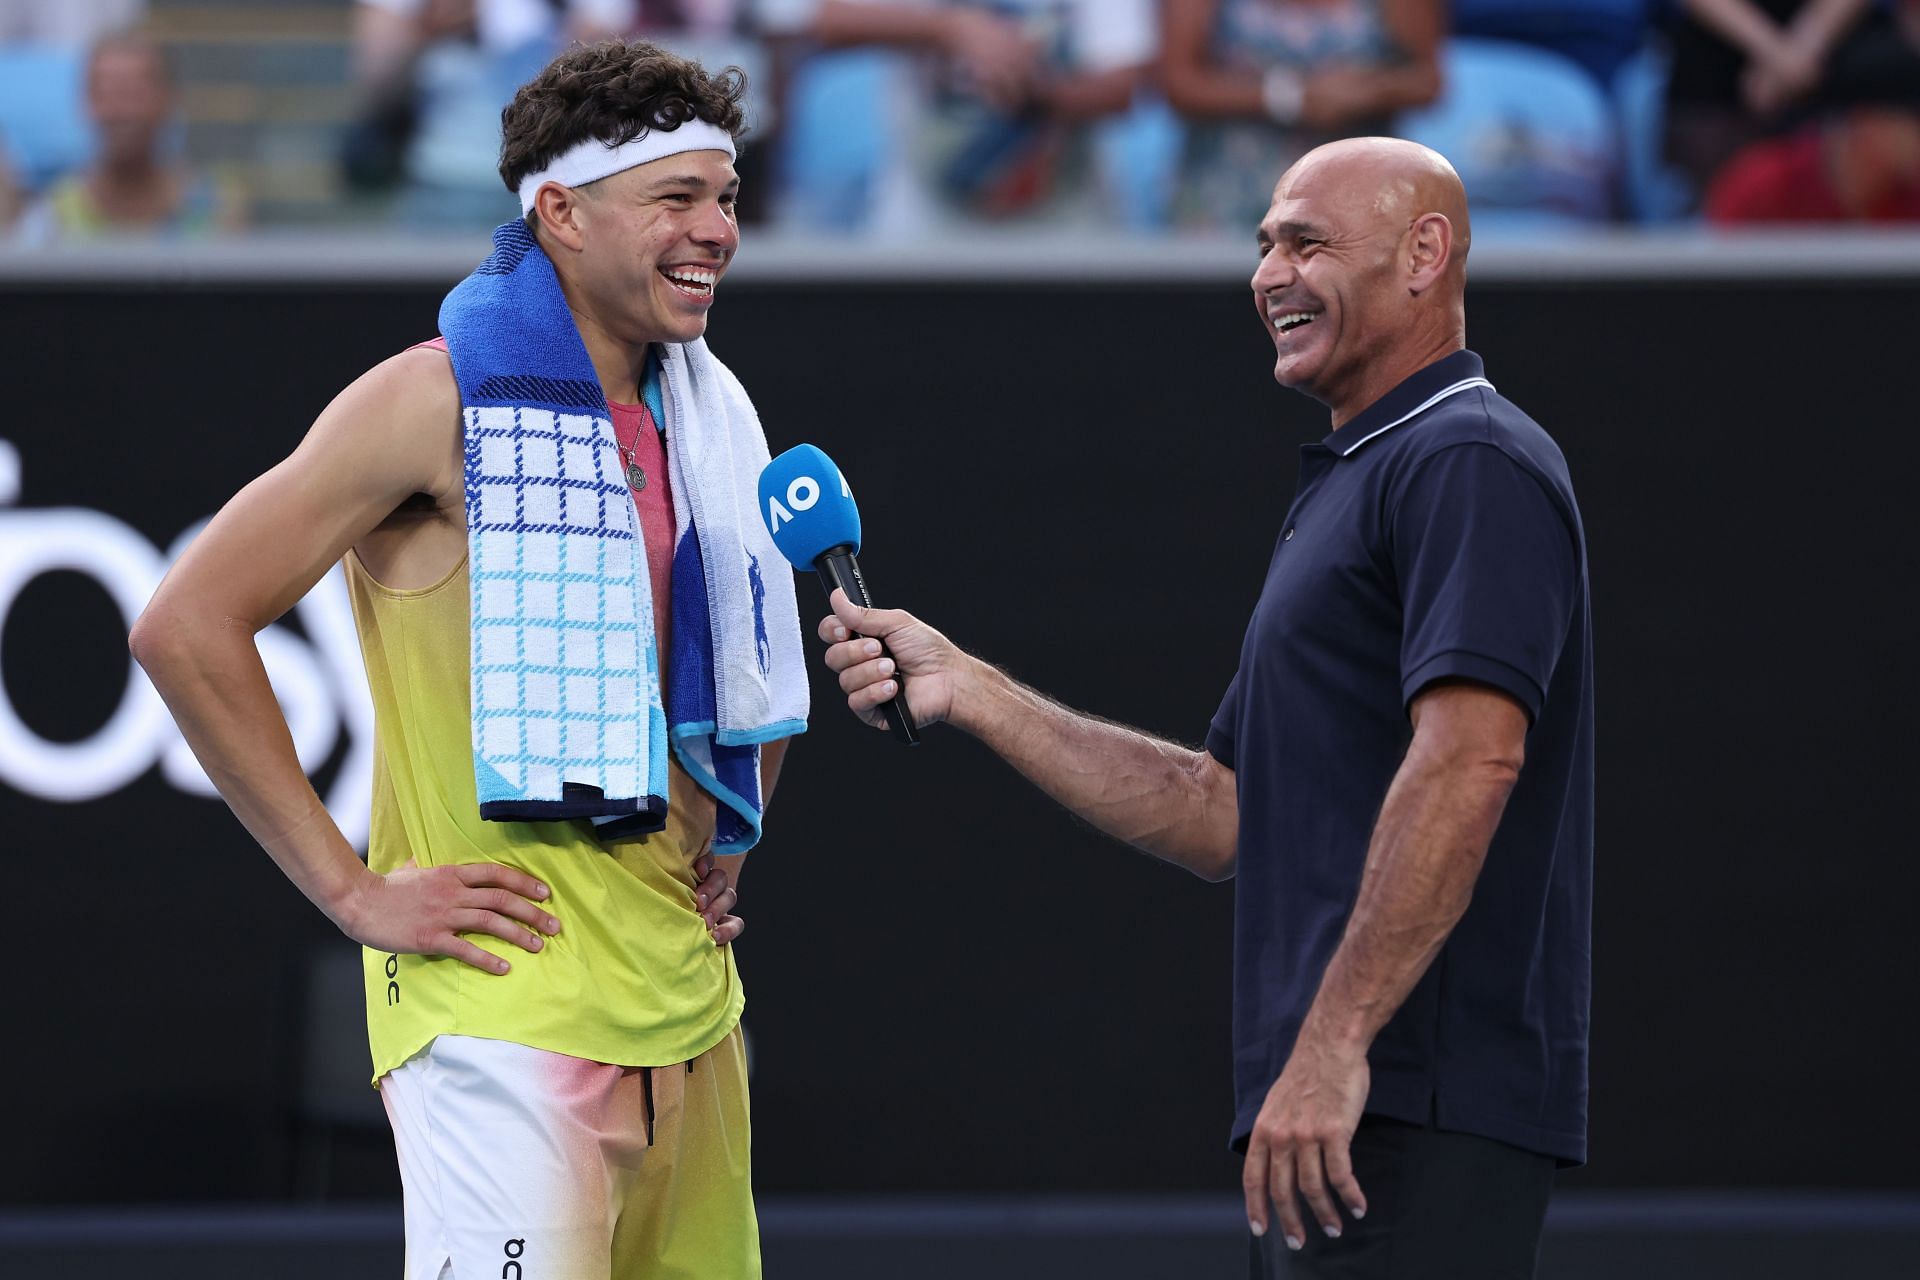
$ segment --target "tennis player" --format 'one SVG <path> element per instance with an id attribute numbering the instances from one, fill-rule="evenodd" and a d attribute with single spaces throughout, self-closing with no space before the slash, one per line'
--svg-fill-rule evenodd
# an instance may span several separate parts
<path id="1" fill-rule="evenodd" d="M 768 652 L 800 641 L 786 573 L 741 595 L 747 623 L 725 630 L 708 615 L 725 605 L 675 553 L 732 536 L 751 562 L 780 563 L 746 498 L 747 528 L 728 527 L 735 495 L 687 450 L 698 406 L 731 418 L 739 470 L 754 475 L 767 452 L 757 424 L 713 395 L 735 386 L 700 341 L 736 246 L 734 138 L 742 129 L 741 82 L 646 44 L 618 41 L 567 51 L 521 90 L 504 113 L 501 176 L 526 211 L 467 285 L 509 300 L 564 299 L 555 331 L 538 340 L 577 364 L 584 382 L 535 369 L 490 391 L 464 375 L 493 357 L 483 328 L 464 351 L 442 313 L 444 339 L 394 355 L 347 386 L 288 458 L 233 497 L 176 565 L 135 627 L 131 643 L 207 771 L 242 822 L 301 891 L 364 948 L 374 1073 L 393 1125 L 405 1191 L 407 1279 L 758 1277 L 760 1258 L 750 1180 L 747 1078 L 739 1022 L 744 999 L 732 954 L 742 852 L 753 840 L 796 722 L 784 721 L 746 744 L 708 741 L 658 771 L 666 794 L 607 802 L 613 791 L 573 785 L 552 800 L 486 801 L 499 786 L 474 704 L 492 691 L 474 665 L 478 593 L 468 515 L 485 510 L 470 481 L 493 449 L 476 422 L 555 423 L 588 474 L 565 497 L 612 492 L 610 503 L 565 503 L 553 521 L 601 520 L 607 547 L 639 544 L 627 636 L 626 705 L 600 707 L 608 735 L 647 718 L 646 679 L 681 681 L 680 655 L 712 636 L 726 641 L 705 659 L 723 673 L 766 671 Z M 371 856 L 363 865 L 306 781 L 252 639 L 343 558 L 378 718 Z M 509 591 L 570 594 L 582 577 L 564 564 Z M 529 682 L 577 686 L 566 656 L 522 666 Z M 531 520 L 502 534 L 537 549 L 545 527 Z M 550 731 L 555 713 L 526 709 L 528 732 Z M 536 409 L 546 400 L 576 405 L 571 416 Z"/>

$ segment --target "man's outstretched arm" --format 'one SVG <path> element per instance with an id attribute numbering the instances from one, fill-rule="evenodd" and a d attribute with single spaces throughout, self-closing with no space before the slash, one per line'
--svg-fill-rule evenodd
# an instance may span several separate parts
<path id="1" fill-rule="evenodd" d="M 1069 709 L 954 646 L 945 636 L 902 610 L 861 609 L 836 590 L 833 597 L 834 614 L 821 622 L 818 634 L 829 643 L 825 661 L 837 673 L 851 708 L 871 725 L 885 726 L 877 708 L 896 694 L 902 679 L 917 723 L 949 722 L 978 738 L 1056 801 L 1105 833 L 1212 881 L 1230 878 L 1235 868 L 1238 818 L 1234 773 L 1209 754 Z M 893 658 L 879 656 L 882 640 Z"/>
<path id="2" fill-rule="evenodd" d="M 301 891 L 356 941 L 387 951 L 449 955 L 490 972 L 505 972 L 508 964 L 458 935 L 484 931 L 534 951 L 560 924 L 533 900 L 547 897 L 547 889 L 517 869 L 488 863 L 430 868 L 406 867 L 383 877 L 369 870 L 330 818 L 304 774 L 253 637 L 293 605 L 346 551 L 410 495 L 457 484 L 458 398 L 442 357 L 413 351 L 393 358 L 355 382 L 325 411 L 295 453 L 230 500 L 172 568 L 132 631 L 130 647 L 166 703 L 200 763 L 242 823 Z"/>

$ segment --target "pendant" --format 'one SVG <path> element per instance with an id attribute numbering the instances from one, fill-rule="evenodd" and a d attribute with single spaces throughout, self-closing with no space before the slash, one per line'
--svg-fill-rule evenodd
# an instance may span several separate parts
<path id="1" fill-rule="evenodd" d="M 629 485 L 636 492 L 644 490 L 648 482 L 645 472 L 636 462 L 628 461 L 626 465 L 626 474 Z"/>

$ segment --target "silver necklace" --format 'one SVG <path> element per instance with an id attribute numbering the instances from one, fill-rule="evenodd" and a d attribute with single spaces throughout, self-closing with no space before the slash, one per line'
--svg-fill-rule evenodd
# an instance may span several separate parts
<path id="1" fill-rule="evenodd" d="M 620 445 L 616 430 L 616 444 L 619 449 L 625 464 L 626 478 L 631 489 L 637 494 L 646 488 L 648 481 L 645 471 L 635 460 L 640 430 L 644 429 L 644 423 L 636 424 L 634 441 L 632 445 Z M 646 383 L 644 379 L 639 390 L 642 403 L 644 404 Z"/>
<path id="2" fill-rule="evenodd" d="M 635 453 L 637 449 L 639 428 L 637 426 L 633 445 L 624 445 L 620 443 L 616 431 L 616 443 L 625 465 L 626 479 L 631 489 L 636 493 L 644 490 L 649 482 L 644 470 L 635 459 Z"/>
<path id="3" fill-rule="evenodd" d="M 621 446 L 620 451 L 625 462 L 626 478 L 631 489 L 638 493 L 646 488 L 648 481 L 646 474 L 634 459 L 633 447 Z"/>

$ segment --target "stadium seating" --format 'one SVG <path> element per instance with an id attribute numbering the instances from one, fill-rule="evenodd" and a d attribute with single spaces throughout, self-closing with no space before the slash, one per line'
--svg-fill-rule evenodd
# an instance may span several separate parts
<path id="1" fill-rule="evenodd" d="M 1544 49 L 1509 41 L 1464 38 L 1450 41 L 1442 55 L 1445 91 L 1432 106 L 1401 116 L 1396 131 L 1449 157 L 1473 196 L 1475 223 L 1519 229 L 1604 221 L 1612 215 L 1620 163 L 1618 132 L 1612 104 L 1599 85 L 1577 62 Z"/>
<path id="2" fill-rule="evenodd" d="M 83 52 L 34 46 L 0 47 L 0 150 L 20 182 L 29 190 L 39 190 L 61 174 L 84 164 L 92 152 L 92 138 L 82 110 Z"/>

